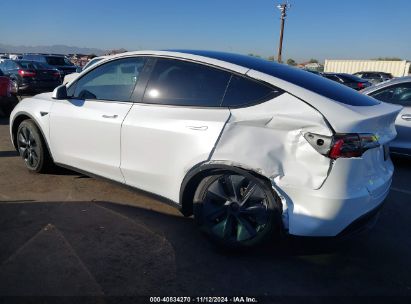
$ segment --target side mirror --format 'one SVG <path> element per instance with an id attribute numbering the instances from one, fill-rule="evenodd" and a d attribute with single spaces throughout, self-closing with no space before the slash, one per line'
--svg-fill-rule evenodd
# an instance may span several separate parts
<path id="1" fill-rule="evenodd" d="M 67 99 L 67 89 L 65 85 L 61 85 L 57 87 L 53 90 L 52 97 L 54 99 L 60 100 L 63 99 Z"/>
<path id="2" fill-rule="evenodd" d="M 76 69 L 76 73 L 81 73 L 82 72 L 82 68 L 78 66 Z"/>

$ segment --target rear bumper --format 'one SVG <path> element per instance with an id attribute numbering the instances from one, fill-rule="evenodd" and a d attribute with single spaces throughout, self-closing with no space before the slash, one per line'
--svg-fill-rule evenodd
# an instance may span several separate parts
<path id="1" fill-rule="evenodd" d="M 348 226 L 342 231 L 338 234 L 339 239 L 340 238 L 344 238 L 352 236 L 368 230 L 372 228 L 375 224 L 377 220 L 384 203 L 382 203 L 372 210 L 364 214 L 355 220 Z"/>
<path id="2" fill-rule="evenodd" d="M 350 234 L 350 231 L 354 232 L 362 224 L 367 224 L 368 215 L 372 215 L 380 208 L 388 194 L 392 180 L 393 168 L 391 160 L 387 160 L 384 167 L 385 171 L 380 174 L 377 178 L 365 177 L 361 177 L 357 169 L 362 167 L 360 166 L 361 159 L 353 160 L 343 159 L 335 163 L 322 187 L 316 190 L 287 187 L 281 187 L 281 195 L 283 196 L 284 214 L 284 222 L 289 234 L 299 236 L 322 237 L 332 237 Z"/>

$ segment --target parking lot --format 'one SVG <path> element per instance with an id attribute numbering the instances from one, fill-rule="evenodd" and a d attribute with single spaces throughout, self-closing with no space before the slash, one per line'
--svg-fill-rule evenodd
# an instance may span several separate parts
<path id="1" fill-rule="evenodd" d="M 65 170 L 46 175 L 35 175 L 28 172 L 10 143 L 7 118 L 0 119 L 0 295 L 103 295 L 107 296 L 162 295 L 188 296 L 201 295 L 297 296 L 340 295 L 398 296 L 411 295 L 411 231 L 409 227 L 411 213 L 410 160 L 395 159 L 396 170 L 391 191 L 376 227 L 366 237 L 361 236 L 348 241 L 333 243 L 317 240 L 284 240 L 278 244 L 270 244 L 251 252 L 231 253 L 217 248 L 205 239 L 194 225 L 192 218 L 185 218 L 175 209 L 141 193 Z"/>

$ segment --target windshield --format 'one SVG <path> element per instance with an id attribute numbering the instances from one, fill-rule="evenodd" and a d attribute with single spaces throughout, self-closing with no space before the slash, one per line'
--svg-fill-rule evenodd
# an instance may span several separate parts
<path id="1" fill-rule="evenodd" d="M 73 65 L 67 58 L 60 56 L 47 56 L 46 59 L 47 63 L 54 66 L 73 66 Z"/>

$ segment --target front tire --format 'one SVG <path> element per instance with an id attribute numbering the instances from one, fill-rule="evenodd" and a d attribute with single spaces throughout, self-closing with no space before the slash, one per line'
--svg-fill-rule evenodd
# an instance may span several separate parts
<path id="1" fill-rule="evenodd" d="M 226 172 L 218 174 L 210 175 L 202 180 L 198 187 L 194 197 L 194 217 L 201 230 L 207 234 L 211 239 L 224 246 L 233 249 L 251 247 L 261 244 L 272 236 L 280 234 L 282 225 L 281 220 L 282 209 L 280 201 L 277 195 L 272 191 L 271 186 L 265 181 L 245 172 L 241 174 L 230 172 Z"/>
<path id="2" fill-rule="evenodd" d="M 22 121 L 18 128 L 16 139 L 17 143 L 18 151 L 20 155 L 24 161 L 26 167 L 29 171 L 38 173 L 45 172 L 47 168 L 49 168 L 52 163 L 51 159 L 44 141 L 40 132 L 38 128 L 34 122 L 30 119 Z"/>

